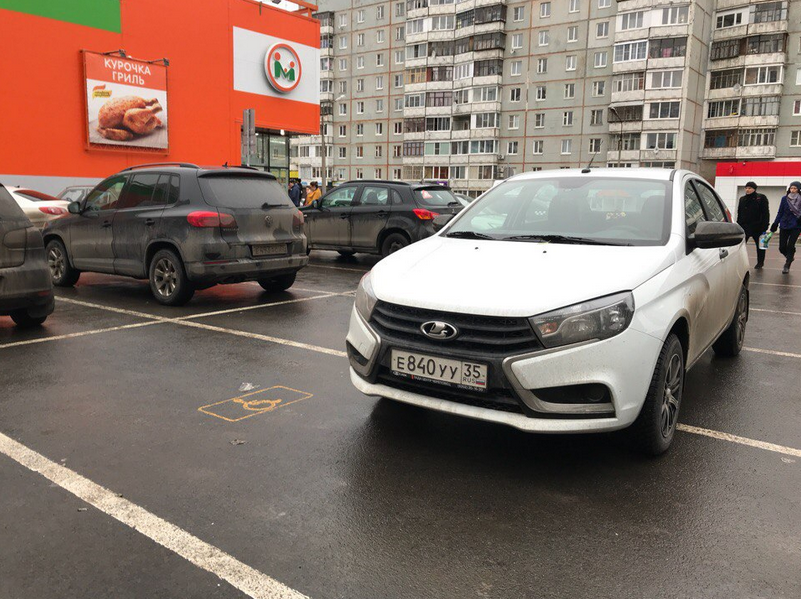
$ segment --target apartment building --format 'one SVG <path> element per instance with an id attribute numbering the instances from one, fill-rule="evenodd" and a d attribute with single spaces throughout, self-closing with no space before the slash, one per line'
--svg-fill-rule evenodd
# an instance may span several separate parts
<path id="1" fill-rule="evenodd" d="M 476 196 L 497 180 L 526 170 L 579 167 L 591 163 L 616 167 L 642 166 L 691 168 L 713 179 L 718 161 L 801 160 L 801 71 L 795 65 L 801 52 L 801 0 L 766 1 L 746 0 L 538 0 L 523 2 L 500 0 L 417 0 L 387 1 L 323 0 L 321 4 L 321 93 L 328 182 L 362 178 L 446 181 L 456 190 Z M 322 179 L 322 138 L 315 136 L 293 140 L 293 159 L 304 179 Z"/>

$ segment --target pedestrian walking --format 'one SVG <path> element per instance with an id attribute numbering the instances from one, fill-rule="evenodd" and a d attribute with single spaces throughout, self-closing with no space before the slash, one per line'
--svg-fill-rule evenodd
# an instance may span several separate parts
<path id="1" fill-rule="evenodd" d="M 306 197 L 305 205 L 310 205 L 313 201 L 318 199 L 321 197 L 322 193 L 316 181 L 311 181 L 310 185 L 310 189 Z"/>
<path id="2" fill-rule="evenodd" d="M 760 236 L 767 231 L 770 221 L 770 212 L 768 200 L 766 196 L 757 192 L 757 183 L 750 181 L 745 184 L 745 195 L 738 200 L 737 211 L 737 222 L 744 230 L 746 244 L 749 238 L 754 239 L 757 249 L 757 262 L 754 269 L 761 269 L 764 265 L 766 250 L 760 248 L 759 241 Z"/>
<path id="3" fill-rule="evenodd" d="M 780 228 L 779 249 L 786 259 L 782 273 L 787 275 L 794 259 L 796 248 L 796 243 L 801 232 L 801 182 L 793 181 L 789 186 L 787 194 L 782 198 L 777 215 L 770 229 L 774 233 Z"/>
<path id="4" fill-rule="evenodd" d="M 289 196 L 291 200 L 295 206 L 301 206 L 301 198 L 302 192 L 299 180 L 295 179 L 293 184 L 289 191 Z"/>

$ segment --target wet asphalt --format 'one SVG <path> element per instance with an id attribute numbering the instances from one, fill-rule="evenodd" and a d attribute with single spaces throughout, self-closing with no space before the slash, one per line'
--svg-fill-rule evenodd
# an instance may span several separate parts
<path id="1" fill-rule="evenodd" d="M 631 453 L 616 435 L 541 436 L 362 396 L 350 386 L 346 359 L 319 349 L 342 350 L 356 284 L 377 259 L 317 251 L 290 291 L 268 296 L 255 284 L 216 287 L 200 293 L 184 308 L 163 308 L 154 302 L 145 281 L 86 274 L 74 289 L 57 290 L 57 310 L 41 329 L 22 331 L 0 316 L 0 432 L 114 492 L 311 598 L 375 599 L 426 598 L 799 598 L 801 587 L 801 459 L 755 447 L 680 431 L 669 454 L 654 460 Z M 0 453 L 0 595 L 1 599 L 113 597 L 246 597 L 236 589 L 89 505 Z M 745 344 L 750 350 L 729 361 L 706 354 L 688 374 L 680 422 L 801 450 L 801 262 L 789 276 L 781 275 L 782 261 L 771 257 L 764 271 L 752 273 L 751 314 Z M 255 388 L 247 407 L 235 400 L 244 384 Z M 157 319 L 189 317 L 182 323 Z"/>

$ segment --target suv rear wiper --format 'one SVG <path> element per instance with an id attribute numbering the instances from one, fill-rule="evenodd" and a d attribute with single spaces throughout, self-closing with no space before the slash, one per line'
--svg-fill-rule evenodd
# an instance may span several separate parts
<path id="1" fill-rule="evenodd" d="M 456 200 L 455 200 L 447 203 L 447 206 L 461 206 L 462 204 L 460 201 Z"/>
<path id="2" fill-rule="evenodd" d="M 470 231 L 455 231 L 457 232 L 448 233 L 444 236 L 451 238 L 476 239 L 486 239 L 493 240 L 497 239 L 497 238 L 481 233 Z"/>
<path id="3" fill-rule="evenodd" d="M 286 205 L 282 203 L 273 204 L 266 202 L 261 206 L 262 209 L 283 207 Z"/>
<path id="4" fill-rule="evenodd" d="M 537 241 L 558 243 L 571 244 L 600 245 L 623 246 L 629 246 L 632 244 L 626 243 L 620 243 L 603 241 L 595 239 L 575 236 L 555 235 L 539 235 L 532 234 L 528 235 L 517 235 L 501 238 L 505 241 Z"/>

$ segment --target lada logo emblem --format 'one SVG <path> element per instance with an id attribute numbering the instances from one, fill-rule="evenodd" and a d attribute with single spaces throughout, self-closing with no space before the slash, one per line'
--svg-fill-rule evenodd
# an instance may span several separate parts
<path id="1" fill-rule="evenodd" d="M 272 216 L 266 215 L 264 221 L 266 227 L 270 227 L 273 223 L 273 220 Z"/>
<path id="2" fill-rule="evenodd" d="M 447 340 L 455 338 L 458 334 L 458 329 L 454 326 L 448 323 L 440 321 L 429 321 L 422 324 L 420 328 L 423 334 L 430 338 L 438 340 Z"/>

